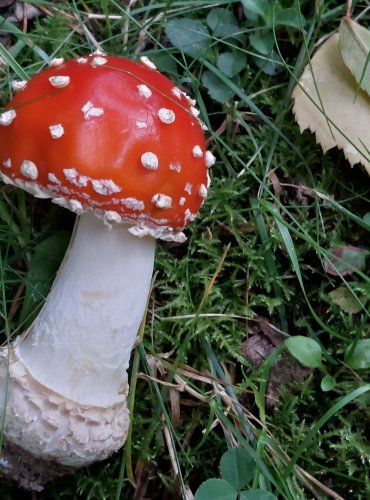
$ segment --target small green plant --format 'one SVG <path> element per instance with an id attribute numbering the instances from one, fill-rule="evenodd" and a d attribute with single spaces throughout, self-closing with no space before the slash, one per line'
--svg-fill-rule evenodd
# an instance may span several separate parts
<path id="1" fill-rule="evenodd" d="M 221 478 L 211 478 L 204 482 L 198 489 L 195 495 L 195 500 L 252 500 L 277 500 L 277 497 L 268 491 L 250 486 L 255 476 L 256 470 L 256 463 L 245 448 L 241 447 L 233 447 L 223 454 L 220 463 L 220 470 Z"/>
<path id="2" fill-rule="evenodd" d="M 290 353 L 303 365 L 312 368 L 318 368 L 324 371 L 326 371 L 324 364 L 323 366 L 322 357 L 323 351 L 321 345 L 315 340 L 311 338 L 299 335 L 286 339 L 285 344 Z M 332 390 L 336 383 L 335 378 L 327 373 L 326 374 L 321 381 L 321 389 L 326 392 Z"/>
<path id="3" fill-rule="evenodd" d="M 336 384 L 335 378 L 328 373 L 323 361 L 323 357 L 324 351 L 321 345 L 314 339 L 305 336 L 297 335 L 286 340 L 285 345 L 292 356 L 296 358 L 302 365 L 312 368 L 318 368 L 326 373 L 321 382 L 321 389 L 325 392 L 332 390 Z M 355 370 L 370 368 L 370 339 L 359 339 L 349 345 L 345 352 L 344 361 L 348 366 Z M 331 363 L 336 362 L 331 358 Z"/>
<path id="4" fill-rule="evenodd" d="M 247 67 L 247 53 L 251 54 L 254 64 L 264 73 L 268 75 L 274 75 L 282 63 L 275 47 L 275 39 L 273 31 L 275 27 L 283 27 L 287 29 L 301 29 L 305 22 L 296 6 L 282 8 L 279 3 L 268 0 L 261 2 L 247 0 L 242 3 L 245 17 L 248 21 L 247 27 L 239 22 L 233 12 L 225 8 L 212 8 L 204 20 L 195 20 L 187 18 L 181 18 L 172 20 L 167 23 L 165 30 L 171 44 L 185 54 L 201 61 L 206 61 L 201 80 L 212 99 L 219 103 L 224 103 L 230 100 L 235 96 L 235 92 L 228 83 L 227 79 L 231 79 L 237 85 L 243 87 L 245 83 L 243 76 Z M 211 68 L 207 63 L 211 63 Z"/>
<path id="5" fill-rule="evenodd" d="M 289 7 L 282 7 L 280 1 L 266 0 L 242 0 L 243 9 L 246 17 L 252 25 L 253 29 L 249 36 L 249 42 L 255 53 L 253 58 L 256 65 L 266 74 L 273 76 L 276 72 L 281 60 L 275 48 L 275 37 L 274 30 L 283 27 L 286 29 L 302 29 L 305 24 L 305 20 L 299 9 L 296 1 Z"/>

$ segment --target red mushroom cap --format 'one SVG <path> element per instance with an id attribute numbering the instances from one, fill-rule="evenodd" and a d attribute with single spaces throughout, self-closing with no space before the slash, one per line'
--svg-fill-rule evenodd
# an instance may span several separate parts
<path id="1" fill-rule="evenodd" d="M 14 82 L 13 88 L 18 92 L 0 116 L 0 170 L 3 181 L 23 188 L 39 197 L 52 198 L 55 203 L 66 207 L 79 214 L 91 209 L 108 223 L 132 223 L 131 232 L 139 236 L 147 234 L 164 239 L 183 239 L 181 231 L 198 211 L 207 194 L 208 177 L 207 169 L 214 161 L 212 154 L 206 151 L 204 136 L 193 102 L 167 78 L 158 72 L 145 57 L 139 64 L 128 59 L 96 54 L 67 61 L 59 60 L 27 82 Z"/>

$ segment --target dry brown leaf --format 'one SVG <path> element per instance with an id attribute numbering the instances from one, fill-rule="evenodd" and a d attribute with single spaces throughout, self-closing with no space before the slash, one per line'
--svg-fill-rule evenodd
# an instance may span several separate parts
<path id="1" fill-rule="evenodd" d="M 360 162 L 364 165 L 370 176 L 370 136 L 368 132 L 370 124 L 370 98 L 363 90 L 359 90 L 355 79 L 344 64 L 339 49 L 339 34 L 335 34 L 324 43 L 311 60 L 311 65 L 307 65 L 292 95 L 294 102 L 293 111 L 302 133 L 305 129 L 310 129 L 316 136 L 317 142 L 321 145 L 324 152 L 334 147 L 342 148 L 345 156 L 352 166 Z"/>
<path id="2" fill-rule="evenodd" d="M 180 398 L 178 391 L 172 388 L 171 388 L 169 392 L 171 409 L 171 422 L 174 429 L 178 428 L 181 422 Z"/>

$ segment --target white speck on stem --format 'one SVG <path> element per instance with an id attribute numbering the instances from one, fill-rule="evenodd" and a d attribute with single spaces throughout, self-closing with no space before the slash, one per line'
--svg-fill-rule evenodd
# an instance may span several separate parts
<path id="1" fill-rule="evenodd" d="M 24 160 L 21 165 L 20 170 L 22 174 L 26 177 L 30 178 L 32 180 L 36 180 L 38 177 L 38 170 L 36 164 L 29 160 Z"/>
<path id="2" fill-rule="evenodd" d="M 148 97 L 149 99 L 152 95 L 152 92 L 150 88 L 146 85 L 145 84 L 141 84 L 136 86 L 140 95 L 141 96 L 147 99 Z"/>
<path id="3" fill-rule="evenodd" d="M 158 116 L 161 122 L 166 124 L 170 124 L 174 122 L 176 117 L 175 118 L 175 114 L 172 110 L 164 108 L 161 108 L 158 112 Z"/>
<path id="4" fill-rule="evenodd" d="M 69 85 L 70 81 L 70 77 L 69 76 L 65 76 L 60 75 L 56 76 L 53 76 L 49 78 L 49 81 L 53 87 L 59 88 L 63 88 Z"/>
<path id="5" fill-rule="evenodd" d="M 172 199 L 171 197 L 161 193 L 158 193 L 153 196 L 151 201 L 157 208 L 166 209 L 171 208 L 172 204 Z"/>
<path id="6" fill-rule="evenodd" d="M 53 125 L 49 126 L 50 133 L 52 138 L 55 139 L 57 139 L 63 136 L 64 132 L 64 129 L 62 125 L 60 124 L 55 124 L 57 125 Z"/>
<path id="7" fill-rule="evenodd" d="M 4 126 L 8 126 L 12 123 L 16 116 L 16 111 L 12 109 L 9 110 L 4 112 L 0 114 L 0 125 Z"/>
<path id="8" fill-rule="evenodd" d="M 146 152 L 141 155 L 141 163 L 143 167 L 149 170 L 155 170 L 158 168 L 159 164 L 158 158 L 154 153 L 150 152 Z"/>

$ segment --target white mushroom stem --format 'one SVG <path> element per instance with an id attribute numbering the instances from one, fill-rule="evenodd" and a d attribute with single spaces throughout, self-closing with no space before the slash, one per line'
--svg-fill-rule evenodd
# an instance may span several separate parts
<path id="1" fill-rule="evenodd" d="M 153 270 L 155 243 L 153 238 L 137 238 L 131 235 L 124 226 L 107 227 L 90 213 L 81 216 L 76 233 L 50 293 L 43 308 L 28 334 L 16 349 L 17 357 L 39 383 L 67 398 L 85 405 L 109 406 L 122 402 L 123 398 L 121 391 L 125 379 L 131 352 L 145 308 Z"/>
<path id="2" fill-rule="evenodd" d="M 52 459 L 69 466 L 81 466 L 103 458 L 119 448 L 125 440 L 128 423 L 128 415 L 125 401 L 127 394 L 127 370 L 133 345 L 144 313 L 152 275 L 156 240 L 150 237 L 138 238 L 131 235 L 125 226 L 119 225 L 109 228 L 88 212 L 81 216 L 74 236 L 50 293 L 39 315 L 25 336 L 14 341 L 9 350 L 4 348 L 0 365 L 0 390 L 4 395 L 8 389 L 5 432 L 5 439 L 42 458 Z M 9 359 L 9 380 L 7 363 Z"/>

